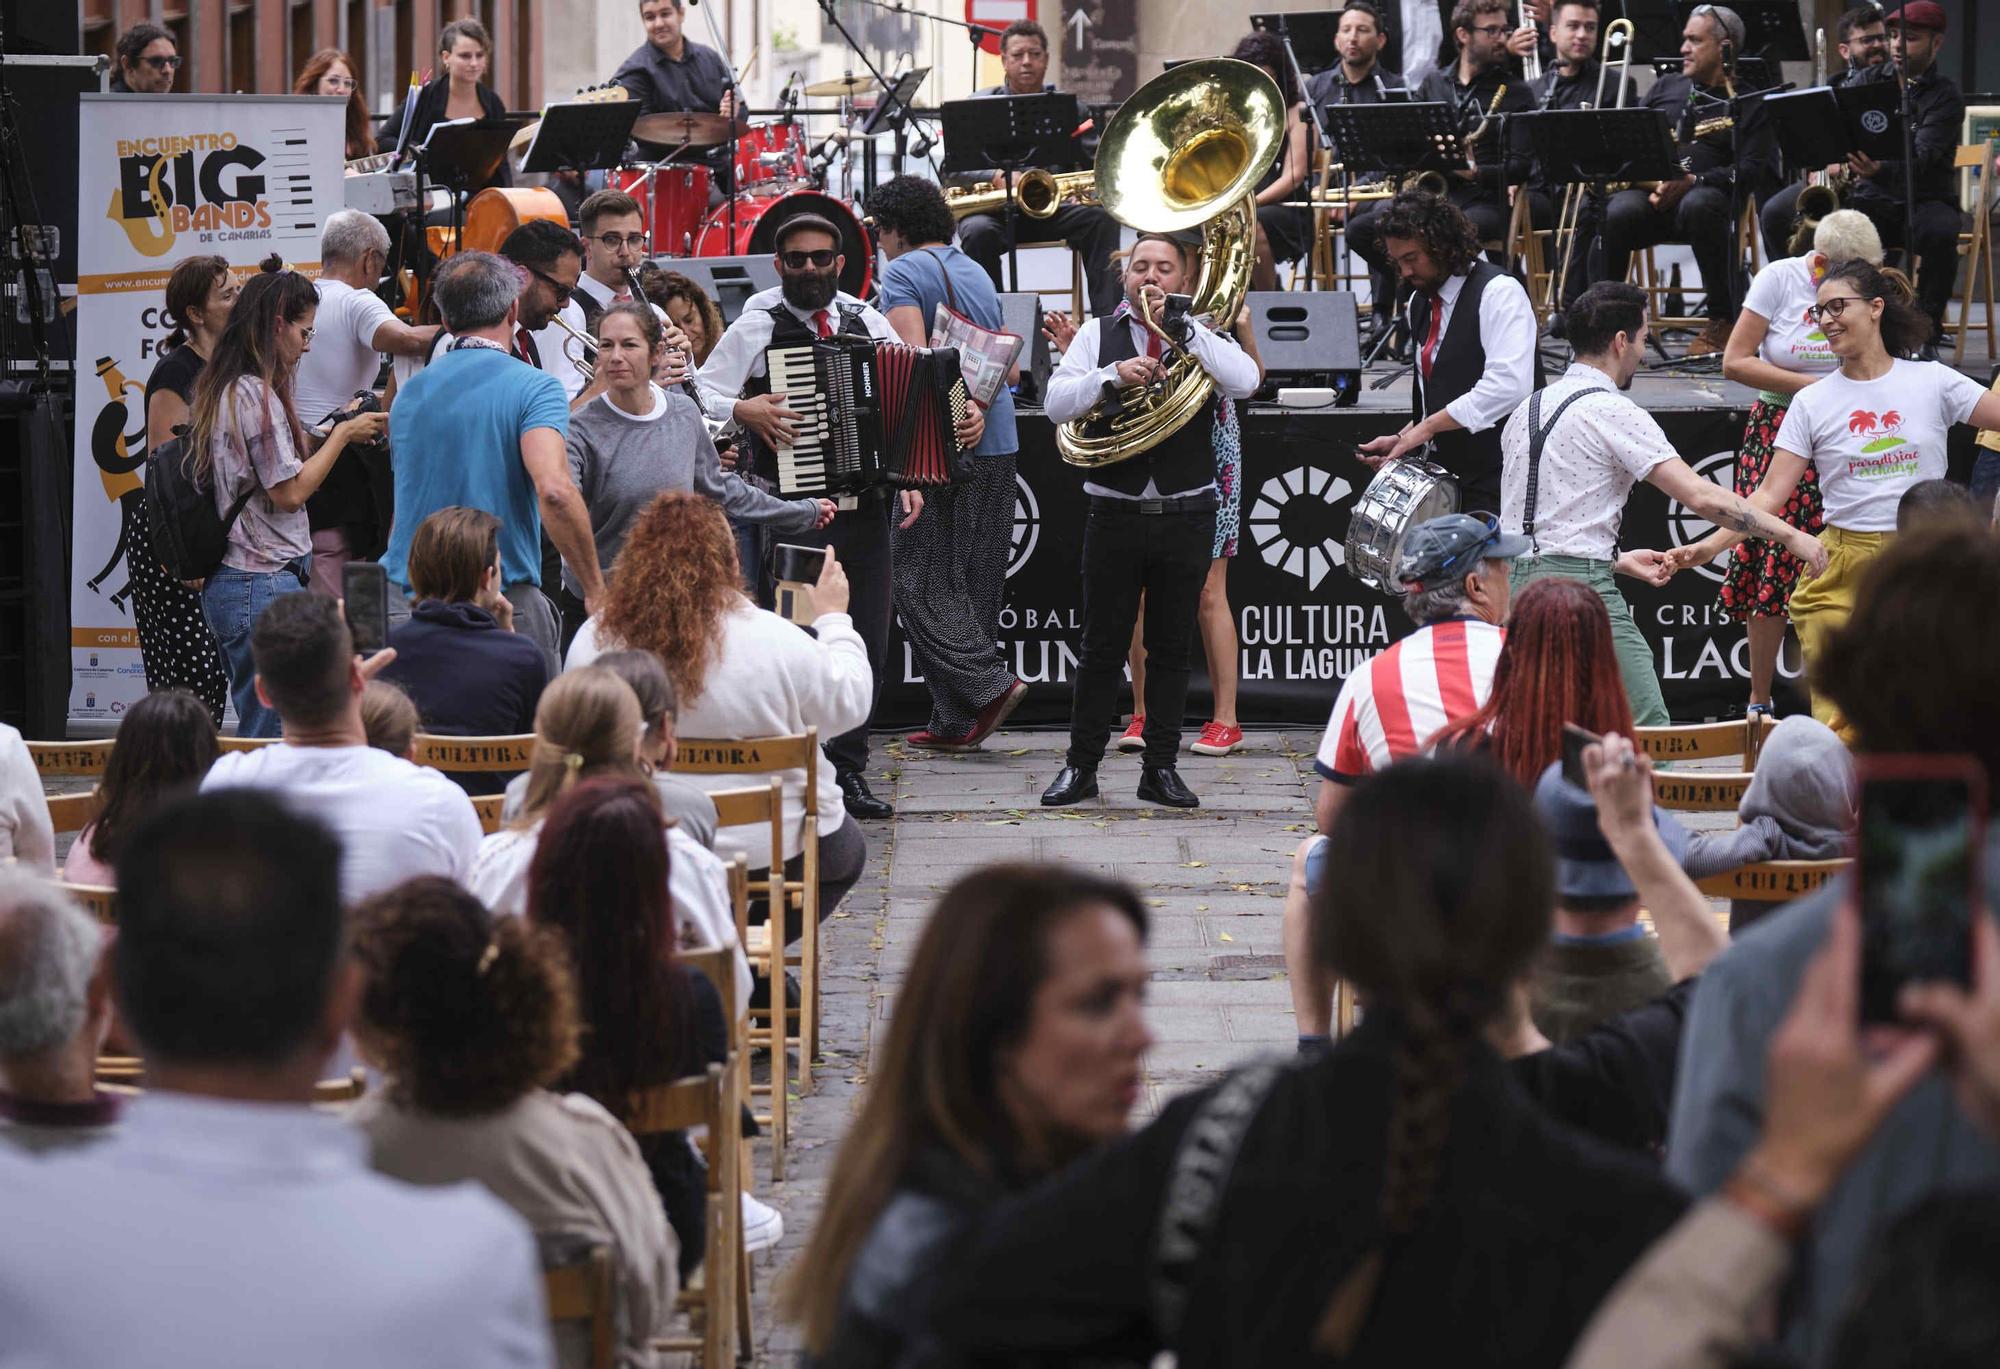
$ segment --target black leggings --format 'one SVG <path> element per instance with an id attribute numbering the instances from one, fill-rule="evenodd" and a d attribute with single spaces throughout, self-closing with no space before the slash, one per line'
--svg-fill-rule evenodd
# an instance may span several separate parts
<path id="1" fill-rule="evenodd" d="M 866 838 L 855 819 L 849 814 L 835 832 L 819 838 L 819 920 L 823 922 L 836 908 L 858 881 L 865 865 L 868 850 Z M 748 923 L 762 926 L 768 919 L 768 899 L 753 892 L 748 909 Z M 798 881 L 804 875 L 803 852 L 785 861 L 784 874 L 788 880 Z M 754 892 L 768 876 L 768 867 L 749 872 L 750 886 Z M 802 934 L 803 926 L 792 922 L 787 928 L 786 945 L 796 944 Z"/>

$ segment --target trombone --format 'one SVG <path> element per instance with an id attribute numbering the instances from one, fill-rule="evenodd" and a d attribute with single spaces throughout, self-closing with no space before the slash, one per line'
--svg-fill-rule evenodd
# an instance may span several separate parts
<path id="1" fill-rule="evenodd" d="M 1628 81 L 1635 27 L 1633 21 L 1620 17 L 1606 25 L 1595 98 L 1589 108 L 1605 109 L 1605 81 L 1616 70 L 1612 109 L 1623 109 L 1629 86 Z M 1558 268 L 1550 277 L 1544 306 L 1552 313 L 1560 307 L 1563 283 L 1572 269 L 1585 197 L 1591 188 L 1581 181 L 1567 186 L 1559 213 L 1554 242 L 1560 244 Z"/>

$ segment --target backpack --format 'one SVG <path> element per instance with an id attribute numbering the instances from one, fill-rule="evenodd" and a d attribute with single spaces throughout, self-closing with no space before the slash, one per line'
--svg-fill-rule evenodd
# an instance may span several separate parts
<path id="1" fill-rule="evenodd" d="M 186 582 L 206 579 L 221 567 L 230 532 L 256 487 L 255 482 L 223 514 L 217 512 L 212 487 L 204 488 L 190 471 L 187 451 L 189 426 L 176 426 L 171 437 L 149 452 L 145 463 L 144 492 L 145 518 L 154 556 L 171 579 Z"/>

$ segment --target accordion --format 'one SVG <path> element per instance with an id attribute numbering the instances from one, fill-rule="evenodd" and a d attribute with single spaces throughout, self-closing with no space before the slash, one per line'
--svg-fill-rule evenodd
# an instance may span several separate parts
<path id="1" fill-rule="evenodd" d="M 838 336 L 766 349 L 770 390 L 787 396 L 787 406 L 800 415 L 793 443 L 776 447 L 778 492 L 785 497 L 842 496 L 879 485 L 924 489 L 947 485 L 963 475 L 968 456 L 957 439 L 957 424 L 969 411 L 971 402 L 956 348 L 930 349 L 868 338 Z"/>

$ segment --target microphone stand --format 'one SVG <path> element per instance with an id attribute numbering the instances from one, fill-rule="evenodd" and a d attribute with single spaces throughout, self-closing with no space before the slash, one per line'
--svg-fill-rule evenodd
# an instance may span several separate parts
<path id="1" fill-rule="evenodd" d="M 747 100 L 740 87 L 740 80 L 727 43 L 722 36 L 713 8 L 709 6 L 704 12 L 710 36 L 729 73 L 728 92 L 735 96 L 734 105 L 729 119 L 728 168 L 730 187 L 725 206 L 728 251 L 735 252 L 738 247 L 736 236 L 737 218 L 736 207 L 739 189 L 736 178 L 739 146 L 738 123 L 747 108 Z M 698 6 L 700 0 L 689 0 Z"/>
<path id="2" fill-rule="evenodd" d="M 900 0 L 855 0 L 855 2 L 892 14 L 965 30 L 973 46 L 977 48 L 986 37 L 998 37 L 1000 31 L 988 25 L 943 15 L 913 10 Z M 977 69 L 975 60 L 973 69 L 975 82 Z M 825 0 L 821 0 L 822 8 L 827 8 Z M 846 37 L 846 30 L 841 28 L 842 35 Z M 853 46 L 853 40 L 849 37 L 848 42 Z"/>
<path id="3" fill-rule="evenodd" d="M 1915 280 L 1914 213 L 1914 105 L 1904 61 L 1900 58 L 1893 58 L 1899 91 L 1899 113 L 1903 154 L 1902 189 L 1904 232 L 1902 258 L 1913 285 Z M 1988 213 L 1988 206 L 1977 206 L 1975 212 Z"/>

